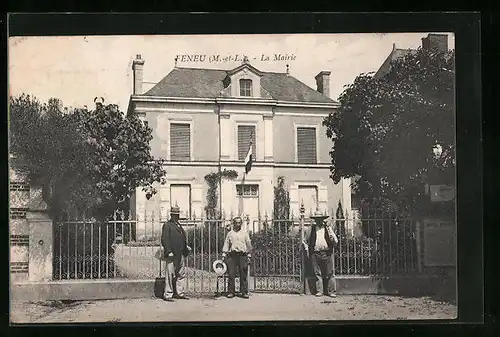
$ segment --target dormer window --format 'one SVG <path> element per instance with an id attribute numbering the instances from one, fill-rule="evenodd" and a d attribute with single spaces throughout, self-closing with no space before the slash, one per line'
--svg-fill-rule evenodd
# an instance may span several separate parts
<path id="1" fill-rule="evenodd" d="M 240 79 L 239 84 L 240 82 L 240 96 L 251 97 L 252 97 L 252 80 L 250 79 Z"/>

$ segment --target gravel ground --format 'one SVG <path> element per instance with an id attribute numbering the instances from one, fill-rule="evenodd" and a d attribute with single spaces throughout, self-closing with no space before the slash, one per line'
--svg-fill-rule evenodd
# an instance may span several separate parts
<path id="1" fill-rule="evenodd" d="M 150 322 L 193 321 L 255 321 L 278 320 L 369 320 L 422 319 L 452 319 L 457 317 L 457 307 L 447 303 L 435 301 L 429 298 L 410 298 L 391 296 L 369 295 L 340 295 L 335 299 L 302 295 L 258 294 L 251 294 L 250 299 L 234 298 L 213 298 L 182 300 L 172 303 L 153 298 L 66 302 L 12 302 L 11 307 L 11 323 L 52 323 L 85 322 Z"/>

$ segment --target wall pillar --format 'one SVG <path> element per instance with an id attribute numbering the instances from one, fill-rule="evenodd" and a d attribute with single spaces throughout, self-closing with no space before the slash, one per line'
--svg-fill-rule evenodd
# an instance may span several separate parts
<path id="1" fill-rule="evenodd" d="M 271 115 L 265 115 L 263 116 L 264 124 L 264 135 L 265 139 L 264 146 L 264 161 L 269 162 L 270 162 L 274 161 L 274 157 L 273 153 L 274 149 L 273 140 L 274 140 L 273 129 L 273 116 Z"/>
<path id="2" fill-rule="evenodd" d="M 35 282 L 48 281 L 52 280 L 53 254 L 53 223 L 51 218 L 48 213 L 48 208 L 43 200 L 42 193 L 42 188 L 36 188 L 30 187 L 30 194 L 29 208 L 26 215 L 29 225 L 29 248 L 28 252 L 29 258 L 29 263 L 28 270 L 30 282 Z"/>
<path id="3" fill-rule="evenodd" d="M 26 175 L 18 171 L 11 165 L 10 170 L 10 208 L 9 221 L 10 243 L 10 261 L 11 283 L 15 283 L 27 281 L 29 276 L 29 224 L 26 218 L 26 214 L 29 206 L 29 202 L 30 188 L 28 183 L 26 183 Z"/>
<path id="4" fill-rule="evenodd" d="M 220 113 L 220 121 L 221 153 L 221 157 L 220 155 L 222 161 L 226 161 L 234 159 L 233 147 L 235 143 L 234 136 L 233 127 L 234 129 L 233 123 L 230 119 L 230 115 L 227 113 Z"/>

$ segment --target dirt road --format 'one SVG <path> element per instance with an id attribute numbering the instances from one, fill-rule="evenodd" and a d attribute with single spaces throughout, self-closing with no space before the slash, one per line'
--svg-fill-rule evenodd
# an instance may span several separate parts
<path id="1" fill-rule="evenodd" d="M 69 303 L 53 302 L 30 303 L 26 302 L 14 302 L 11 306 L 11 322 L 16 323 L 54 323 L 83 322 L 147 322 L 186 321 L 256 321 L 279 320 L 354 320 L 421 319 L 454 319 L 457 314 L 457 307 L 447 303 L 439 302 L 426 298 L 409 298 L 390 296 L 366 295 L 340 295 L 335 299 L 302 295 L 258 294 L 253 294 L 248 300 L 240 298 L 193 299 L 171 303 L 154 298 L 83 301 Z"/>

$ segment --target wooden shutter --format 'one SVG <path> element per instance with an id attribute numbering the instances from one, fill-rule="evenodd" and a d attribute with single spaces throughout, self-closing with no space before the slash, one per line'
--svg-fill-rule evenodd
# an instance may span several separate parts
<path id="1" fill-rule="evenodd" d="M 171 123 L 170 126 L 170 160 L 175 161 L 190 161 L 191 157 L 190 152 L 190 124 Z"/>
<path id="2" fill-rule="evenodd" d="M 250 145 L 251 137 L 253 137 L 252 151 L 253 153 L 253 161 L 257 160 L 256 159 L 256 151 L 255 130 L 255 126 L 247 126 L 240 125 L 238 128 L 238 160 L 244 160 L 248 151 Z"/>
<path id="3" fill-rule="evenodd" d="M 317 163 L 316 133 L 316 129 L 311 127 L 298 127 L 297 130 L 297 151 L 298 163 L 312 164 Z"/>

